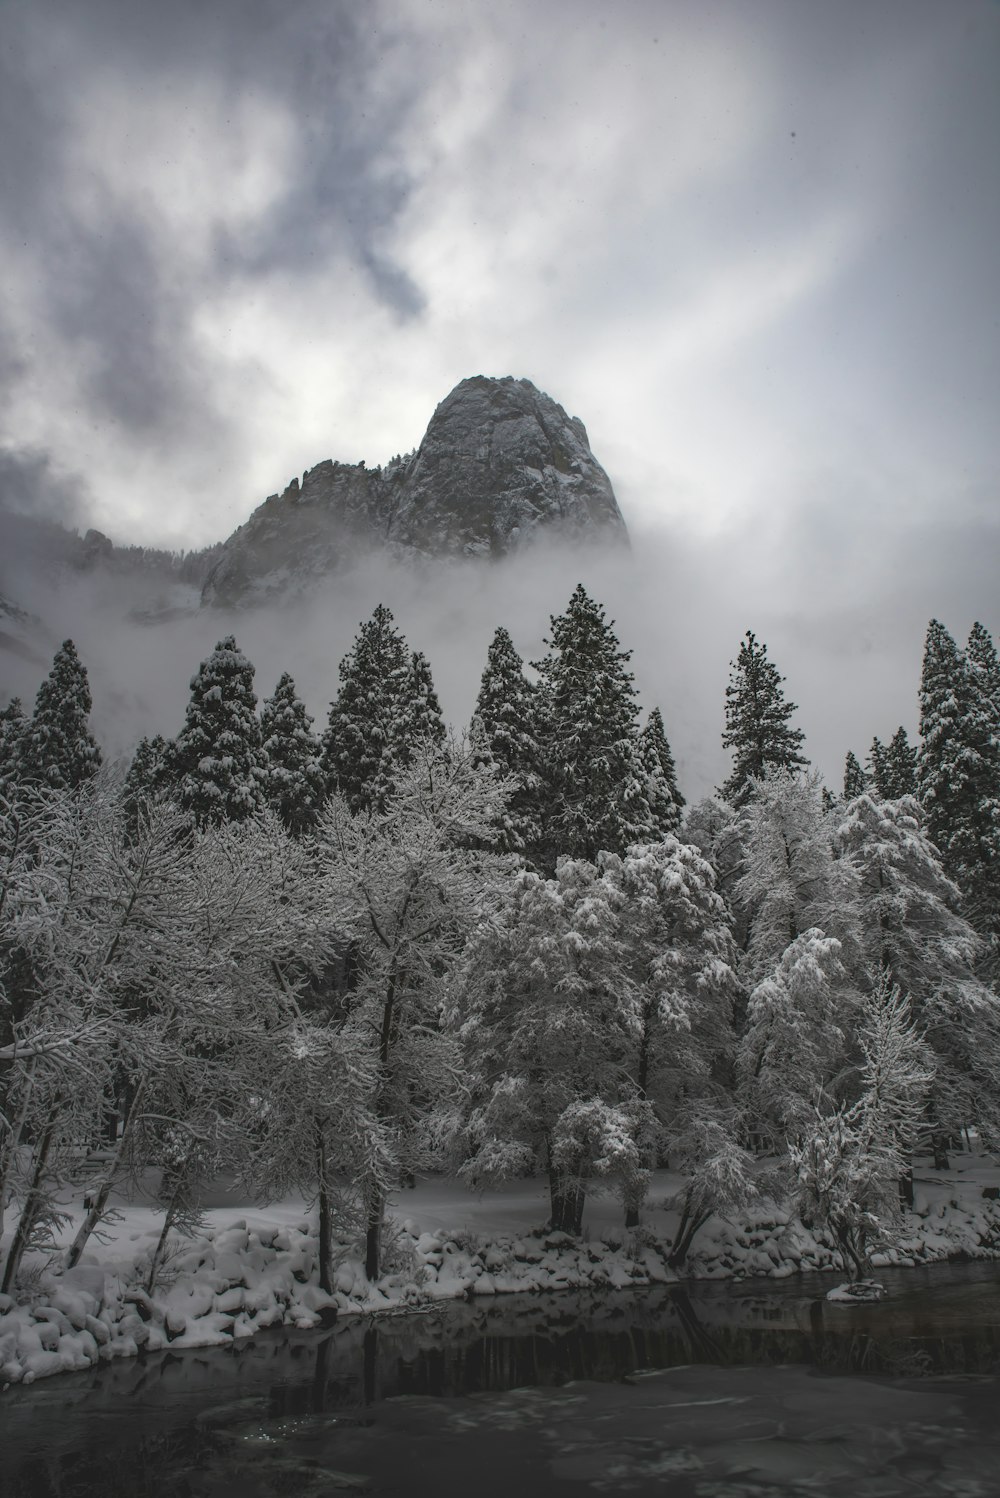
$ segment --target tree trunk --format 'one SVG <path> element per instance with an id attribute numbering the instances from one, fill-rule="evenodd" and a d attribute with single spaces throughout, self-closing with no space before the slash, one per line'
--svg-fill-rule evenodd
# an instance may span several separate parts
<path id="1" fill-rule="evenodd" d="M 935 1132 L 931 1139 L 934 1169 L 946 1171 L 950 1169 L 950 1162 L 948 1154 L 948 1141 L 946 1136 L 939 1132 Z"/>
<path id="2" fill-rule="evenodd" d="M 651 1007 L 647 1006 L 643 1016 L 643 1027 L 640 1041 L 636 1081 L 638 1099 L 642 1103 L 646 1102 L 648 1094 L 649 1055 L 651 1042 Z M 625 1228 L 630 1229 L 638 1228 L 640 1221 L 640 1212 L 644 1195 L 637 1183 L 628 1183 L 625 1189 Z M 637 1139 L 640 1167 L 644 1167 L 648 1163 L 639 1140 Z"/>
<path id="3" fill-rule="evenodd" d="M 56 1117 L 51 1117 L 36 1151 L 30 1186 L 26 1195 L 17 1229 L 8 1254 L 0 1289 L 0 1293 L 8 1294 L 14 1283 L 25 1250 L 44 1202 L 43 1182 L 48 1159 L 56 1130 Z"/>
<path id="4" fill-rule="evenodd" d="M 678 1268 L 684 1263 L 694 1238 L 700 1228 L 708 1219 L 711 1214 L 709 1210 L 695 1210 L 690 1192 L 686 1192 L 681 1217 L 673 1246 L 668 1259 L 669 1268 Z"/>
<path id="5" fill-rule="evenodd" d="M 398 978 L 396 965 L 394 960 L 389 969 L 380 1036 L 378 1094 L 375 1101 L 375 1113 L 381 1121 L 386 1117 L 384 1099 L 390 1079 L 390 1059 Z M 366 1247 L 365 1270 L 369 1282 L 373 1283 L 378 1279 L 381 1269 L 381 1239 L 386 1193 L 379 1182 L 369 1181 L 366 1191 Z"/>
<path id="6" fill-rule="evenodd" d="M 912 1163 L 907 1166 L 899 1179 L 898 1183 L 900 1206 L 905 1209 L 912 1209 L 914 1205 L 914 1183 Z"/>
<path id="7" fill-rule="evenodd" d="M 183 1163 L 178 1169 L 175 1177 L 173 1191 L 164 1212 L 164 1219 L 159 1237 L 152 1256 L 145 1286 L 146 1295 L 152 1295 L 157 1275 L 162 1264 L 169 1232 L 175 1221 L 185 1182 L 185 1171 Z"/>
<path id="8" fill-rule="evenodd" d="M 566 1233 L 572 1236 L 580 1236 L 585 1198 L 585 1189 L 576 1176 L 570 1176 L 550 1166 L 549 1171 L 551 1214 L 550 1220 L 552 1230 Z"/>
<path id="9" fill-rule="evenodd" d="M 372 1187 L 369 1192 L 367 1211 L 365 1271 L 368 1281 L 373 1284 L 378 1278 L 380 1271 L 380 1253 L 381 1237 L 385 1200 L 385 1193 L 377 1187 Z"/>
<path id="10" fill-rule="evenodd" d="M 34 1084 L 36 1057 L 29 1060 L 29 1068 L 25 1080 L 23 1097 L 18 1117 L 11 1127 L 7 1141 L 0 1152 L 0 1239 L 2 1237 L 8 1202 L 11 1192 L 16 1159 L 21 1146 L 27 1120 L 29 1105 Z"/>
<path id="11" fill-rule="evenodd" d="M 116 1182 L 127 1145 L 131 1142 L 130 1131 L 145 1087 L 145 1078 L 142 1078 L 132 1095 L 116 1147 L 96 1194 L 91 1192 L 91 1204 L 66 1254 L 65 1264 L 68 1269 L 76 1266 L 90 1237 L 105 1215 L 110 1194 Z"/>
<path id="12" fill-rule="evenodd" d="M 332 1293 L 331 1259 L 332 1251 L 332 1215 L 327 1168 L 326 1142 L 322 1124 L 317 1120 L 316 1127 L 318 1189 L 318 1217 L 319 1287 L 328 1294 Z"/>

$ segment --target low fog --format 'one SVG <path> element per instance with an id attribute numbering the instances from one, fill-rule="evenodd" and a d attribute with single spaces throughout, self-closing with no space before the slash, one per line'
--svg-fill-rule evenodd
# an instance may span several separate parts
<path id="1" fill-rule="evenodd" d="M 29 709 L 59 641 L 73 637 L 91 676 L 94 728 L 109 758 L 127 754 L 141 734 L 175 735 L 183 723 L 191 675 L 219 638 L 231 632 L 255 666 L 258 697 L 269 696 L 282 670 L 290 670 L 320 730 L 337 689 L 339 663 L 376 603 L 387 602 L 410 645 L 428 655 L 446 718 L 459 728 L 469 719 L 492 633 L 502 623 L 528 663 L 543 653 L 551 615 L 562 611 L 578 581 L 603 603 L 632 664 L 642 707 L 661 706 L 685 795 L 695 801 L 724 779 L 729 763 L 720 743 L 728 668 L 748 627 L 769 647 L 806 736 L 806 751 L 832 789 L 839 789 L 846 750 L 864 755 L 874 734 L 886 739 L 901 722 L 914 733 L 923 635 L 933 612 L 962 640 L 976 616 L 993 629 L 991 559 L 998 552 L 996 523 L 939 527 L 905 548 L 842 510 L 836 523 L 778 534 L 759 522 L 711 538 L 633 528 L 631 552 L 541 544 L 501 563 L 431 562 L 402 567 L 371 557 L 296 604 L 231 613 L 197 607 L 197 593 L 103 573 L 31 572 L 25 562 L 0 569 L 0 584 L 8 599 L 31 611 L 40 623 L 13 629 L 0 625 L 0 701 L 18 692 Z M 174 615 L 143 623 L 130 615 L 172 603 Z M 856 546 L 860 526 L 869 544 Z"/>

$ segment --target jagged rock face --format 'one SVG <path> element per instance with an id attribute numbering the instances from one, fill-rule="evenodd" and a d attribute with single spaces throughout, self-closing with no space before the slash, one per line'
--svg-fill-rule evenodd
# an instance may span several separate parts
<path id="1" fill-rule="evenodd" d="M 436 409 L 418 452 L 376 469 L 325 461 L 291 483 L 282 496 L 272 495 L 226 543 L 203 589 L 202 603 L 233 607 L 299 593 L 323 577 L 341 570 L 366 552 L 385 550 L 396 557 L 500 557 L 524 546 L 542 534 L 627 543 L 627 533 L 609 479 L 590 451 L 585 426 L 526 380 L 478 378 L 465 379 Z"/>

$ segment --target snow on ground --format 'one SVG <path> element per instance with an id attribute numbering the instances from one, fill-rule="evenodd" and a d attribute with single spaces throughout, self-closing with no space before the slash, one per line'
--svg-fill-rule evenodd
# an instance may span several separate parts
<path id="1" fill-rule="evenodd" d="M 666 1262 L 678 1218 L 662 1204 L 683 1184 L 679 1176 L 660 1171 L 654 1175 L 641 1235 L 628 1235 L 621 1225 L 621 1203 L 611 1195 L 590 1197 L 580 1240 L 539 1228 L 548 1215 L 547 1187 L 538 1180 L 514 1182 L 478 1197 L 452 1180 L 428 1180 L 397 1194 L 390 1207 L 394 1230 L 387 1232 L 387 1269 L 377 1284 L 369 1284 L 356 1251 L 344 1246 L 337 1252 L 333 1294 L 318 1289 L 316 1217 L 299 1198 L 249 1209 L 222 1186 L 206 1197 L 205 1228 L 192 1239 L 179 1238 L 151 1296 L 141 1289 L 162 1220 L 156 1209 L 126 1201 L 76 1269 L 62 1272 L 57 1262 L 29 1261 L 21 1303 L 0 1295 L 0 1386 L 90 1366 L 97 1361 L 163 1349 L 237 1343 L 272 1325 L 316 1327 L 338 1315 L 400 1312 L 459 1297 L 588 1288 L 636 1288 L 677 1278 Z M 951 1257 L 1000 1257 L 1000 1201 L 983 1193 L 1000 1189 L 1000 1165 L 982 1156 L 963 1155 L 947 1173 L 920 1167 L 913 1213 L 908 1214 L 892 1248 L 873 1257 L 873 1265 L 924 1263 Z M 683 1273 L 701 1279 L 789 1276 L 801 1270 L 841 1269 L 831 1243 L 772 1204 L 763 1204 L 730 1221 L 713 1217 L 697 1235 Z M 69 1244 L 79 1219 L 79 1210 L 64 1224 L 60 1244 Z"/>

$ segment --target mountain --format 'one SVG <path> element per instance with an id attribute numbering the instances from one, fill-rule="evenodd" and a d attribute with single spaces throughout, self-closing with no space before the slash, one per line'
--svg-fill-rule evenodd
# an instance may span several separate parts
<path id="1" fill-rule="evenodd" d="M 608 477 L 591 452 L 585 426 L 527 380 L 478 376 L 464 380 L 437 406 L 418 451 L 373 469 L 326 460 L 291 482 L 282 495 L 271 495 L 221 547 L 202 590 L 202 605 L 232 608 L 295 597 L 369 553 L 386 551 L 397 560 L 425 557 L 499 557 L 521 549 L 542 535 L 627 544 L 627 532 Z"/>

